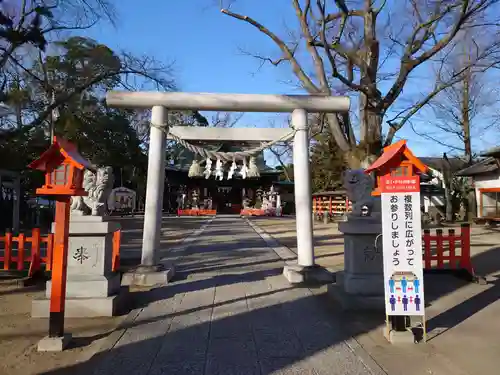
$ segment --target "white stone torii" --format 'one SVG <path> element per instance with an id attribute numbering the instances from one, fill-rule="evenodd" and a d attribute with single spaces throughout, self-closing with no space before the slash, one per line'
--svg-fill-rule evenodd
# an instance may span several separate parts
<path id="1" fill-rule="evenodd" d="M 312 204 L 307 113 L 332 113 L 349 111 L 350 101 L 348 97 L 292 95 L 229 94 L 166 92 L 127 92 L 109 91 L 106 97 L 107 105 L 111 107 L 136 108 L 152 108 L 149 148 L 144 227 L 141 266 L 153 268 L 158 264 L 157 256 L 159 251 L 165 172 L 165 133 L 169 131 L 185 140 L 211 140 L 270 141 L 283 137 L 292 130 L 288 128 L 230 128 L 174 127 L 168 129 L 167 118 L 167 110 L 187 110 L 245 112 L 292 112 L 292 126 L 296 131 L 293 142 L 293 153 L 298 257 L 297 262 L 299 267 L 305 268 L 314 267 Z M 165 132 L 158 127 L 164 127 Z"/>

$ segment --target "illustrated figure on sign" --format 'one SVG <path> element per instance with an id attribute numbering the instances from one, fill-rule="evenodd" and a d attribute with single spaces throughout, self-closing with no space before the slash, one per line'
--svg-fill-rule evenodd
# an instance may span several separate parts
<path id="1" fill-rule="evenodd" d="M 390 293 L 395 293 L 395 280 L 391 278 L 390 277 L 389 282 Z"/>
<path id="2" fill-rule="evenodd" d="M 406 295 L 404 295 L 402 299 L 402 302 L 404 311 L 407 311 L 408 303 L 408 299 Z"/>
<path id="3" fill-rule="evenodd" d="M 396 297 L 395 299 L 394 295 L 391 295 L 390 299 L 389 300 L 391 306 L 391 310 L 394 311 L 395 311 Z"/>
<path id="4" fill-rule="evenodd" d="M 401 285 L 403 293 L 406 293 L 407 287 L 407 280 L 405 276 L 403 276 L 401 281 Z"/>
<path id="5" fill-rule="evenodd" d="M 420 308 L 421 300 L 417 294 L 414 300 L 415 305 L 416 307 L 416 311 L 420 311 Z"/>
<path id="6" fill-rule="evenodd" d="M 419 282 L 418 278 L 416 278 L 413 280 L 413 284 L 415 292 L 415 293 L 419 293 L 419 286 L 420 282 Z"/>

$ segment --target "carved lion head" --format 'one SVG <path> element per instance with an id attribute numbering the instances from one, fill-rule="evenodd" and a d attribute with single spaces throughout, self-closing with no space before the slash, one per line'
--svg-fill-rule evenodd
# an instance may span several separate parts
<path id="1" fill-rule="evenodd" d="M 343 184 L 346 191 L 349 199 L 354 202 L 361 201 L 367 198 L 371 197 L 371 192 L 373 191 L 374 185 L 373 180 L 370 175 L 365 174 L 363 169 L 358 169 L 354 170 L 348 170 L 344 172 L 343 177 Z"/>

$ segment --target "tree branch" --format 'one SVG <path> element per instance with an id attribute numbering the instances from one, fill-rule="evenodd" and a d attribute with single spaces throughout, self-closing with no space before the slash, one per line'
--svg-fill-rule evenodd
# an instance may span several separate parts
<path id="1" fill-rule="evenodd" d="M 300 65 L 292 52 L 285 42 L 263 25 L 250 17 L 233 12 L 226 8 L 222 8 L 221 12 L 231 17 L 245 22 L 251 25 L 262 33 L 270 38 L 279 48 L 282 52 L 284 56 L 283 58 L 290 62 L 293 71 L 304 87 L 309 93 L 321 93 L 318 88 L 311 80 Z"/>

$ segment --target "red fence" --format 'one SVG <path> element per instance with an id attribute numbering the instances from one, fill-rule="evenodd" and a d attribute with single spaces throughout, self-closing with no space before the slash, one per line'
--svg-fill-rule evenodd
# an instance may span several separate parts
<path id="1" fill-rule="evenodd" d="M 26 263 L 29 263 L 29 274 L 30 278 L 36 271 L 39 271 L 42 263 L 46 264 L 46 270 L 50 271 L 52 262 L 53 238 L 53 233 L 42 237 L 39 228 L 34 228 L 30 237 L 23 234 L 16 236 L 9 232 L 5 233 L 5 235 L 0 237 L 0 242 L 4 242 L 4 254 L 0 258 L 0 262 L 4 262 L 2 269 L 6 271 L 11 270 L 16 270 L 21 271 L 25 269 Z M 47 245 L 42 247 L 43 243 Z M 16 267 L 12 267 L 14 263 Z M 17 244 L 17 246 L 12 245 Z"/>
<path id="2" fill-rule="evenodd" d="M 34 228 L 30 237 L 22 233 L 16 236 L 9 232 L 0 237 L 0 243 L 4 243 L 4 251 L 3 256 L 0 256 L 0 264 L 3 263 L 3 267 L 0 268 L 5 271 L 14 270 L 21 271 L 25 270 L 27 262 L 29 265 L 28 277 L 32 277 L 35 273 L 41 269 L 43 263 L 46 271 L 51 271 L 53 248 L 53 234 L 51 233 L 41 237 L 40 228 Z M 120 264 L 121 231 L 119 230 L 113 233 L 113 246 L 112 271 L 118 271 Z"/>
<path id="3" fill-rule="evenodd" d="M 240 215 L 243 216 L 266 216 L 267 214 L 265 210 L 263 209 L 259 209 L 250 208 L 246 209 L 242 209 L 240 212 Z"/>
<path id="4" fill-rule="evenodd" d="M 448 234 L 444 235 L 442 229 L 437 229 L 433 235 L 429 229 L 424 230 L 423 239 L 423 257 L 425 270 L 439 269 L 464 270 L 474 277 L 474 270 L 472 264 L 470 250 L 470 224 L 461 224 L 460 233 L 456 234 L 455 229 L 448 229 Z M 50 271 L 52 263 L 53 243 L 53 234 L 41 236 L 39 228 L 34 228 L 30 237 L 23 234 L 16 236 L 8 232 L 4 236 L 0 236 L 0 243 L 4 242 L 4 255 L 0 257 L 0 265 L 3 261 L 3 270 L 16 270 L 21 271 L 25 269 L 27 263 L 29 263 L 29 269 L 28 276 L 32 276 L 37 271 L 41 270 L 41 264 L 45 264 L 45 270 Z M 121 231 L 119 230 L 113 233 L 112 266 L 112 271 L 118 271 L 120 266 Z M 262 214 L 261 209 L 256 212 L 249 211 L 245 214 L 254 215 Z"/>
<path id="5" fill-rule="evenodd" d="M 121 230 L 118 230 L 113 233 L 113 240 L 112 261 L 112 272 L 118 271 L 120 267 L 120 257 L 121 235 Z"/>
<path id="6" fill-rule="evenodd" d="M 436 269 L 441 270 L 445 269 L 456 270 L 466 270 L 472 276 L 474 276 L 474 270 L 472 264 L 470 250 L 470 224 L 462 224 L 460 230 L 460 234 L 456 234 L 455 229 L 448 229 L 448 234 L 443 236 L 443 229 L 437 229 L 434 235 L 429 229 L 424 230 L 423 238 L 423 251 L 424 269 L 429 270 Z"/>
<path id="7" fill-rule="evenodd" d="M 324 215 L 328 215 L 330 217 L 341 216 L 352 210 L 351 202 L 346 197 L 342 195 L 336 196 L 329 196 L 315 195 L 312 199 L 313 205 L 312 207 L 314 215 L 319 218 Z"/>
<path id="8" fill-rule="evenodd" d="M 187 209 L 181 210 L 183 209 L 178 209 L 177 211 L 177 215 L 180 216 L 215 216 L 216 214 L 216 210 L 196 209 Z"/>

